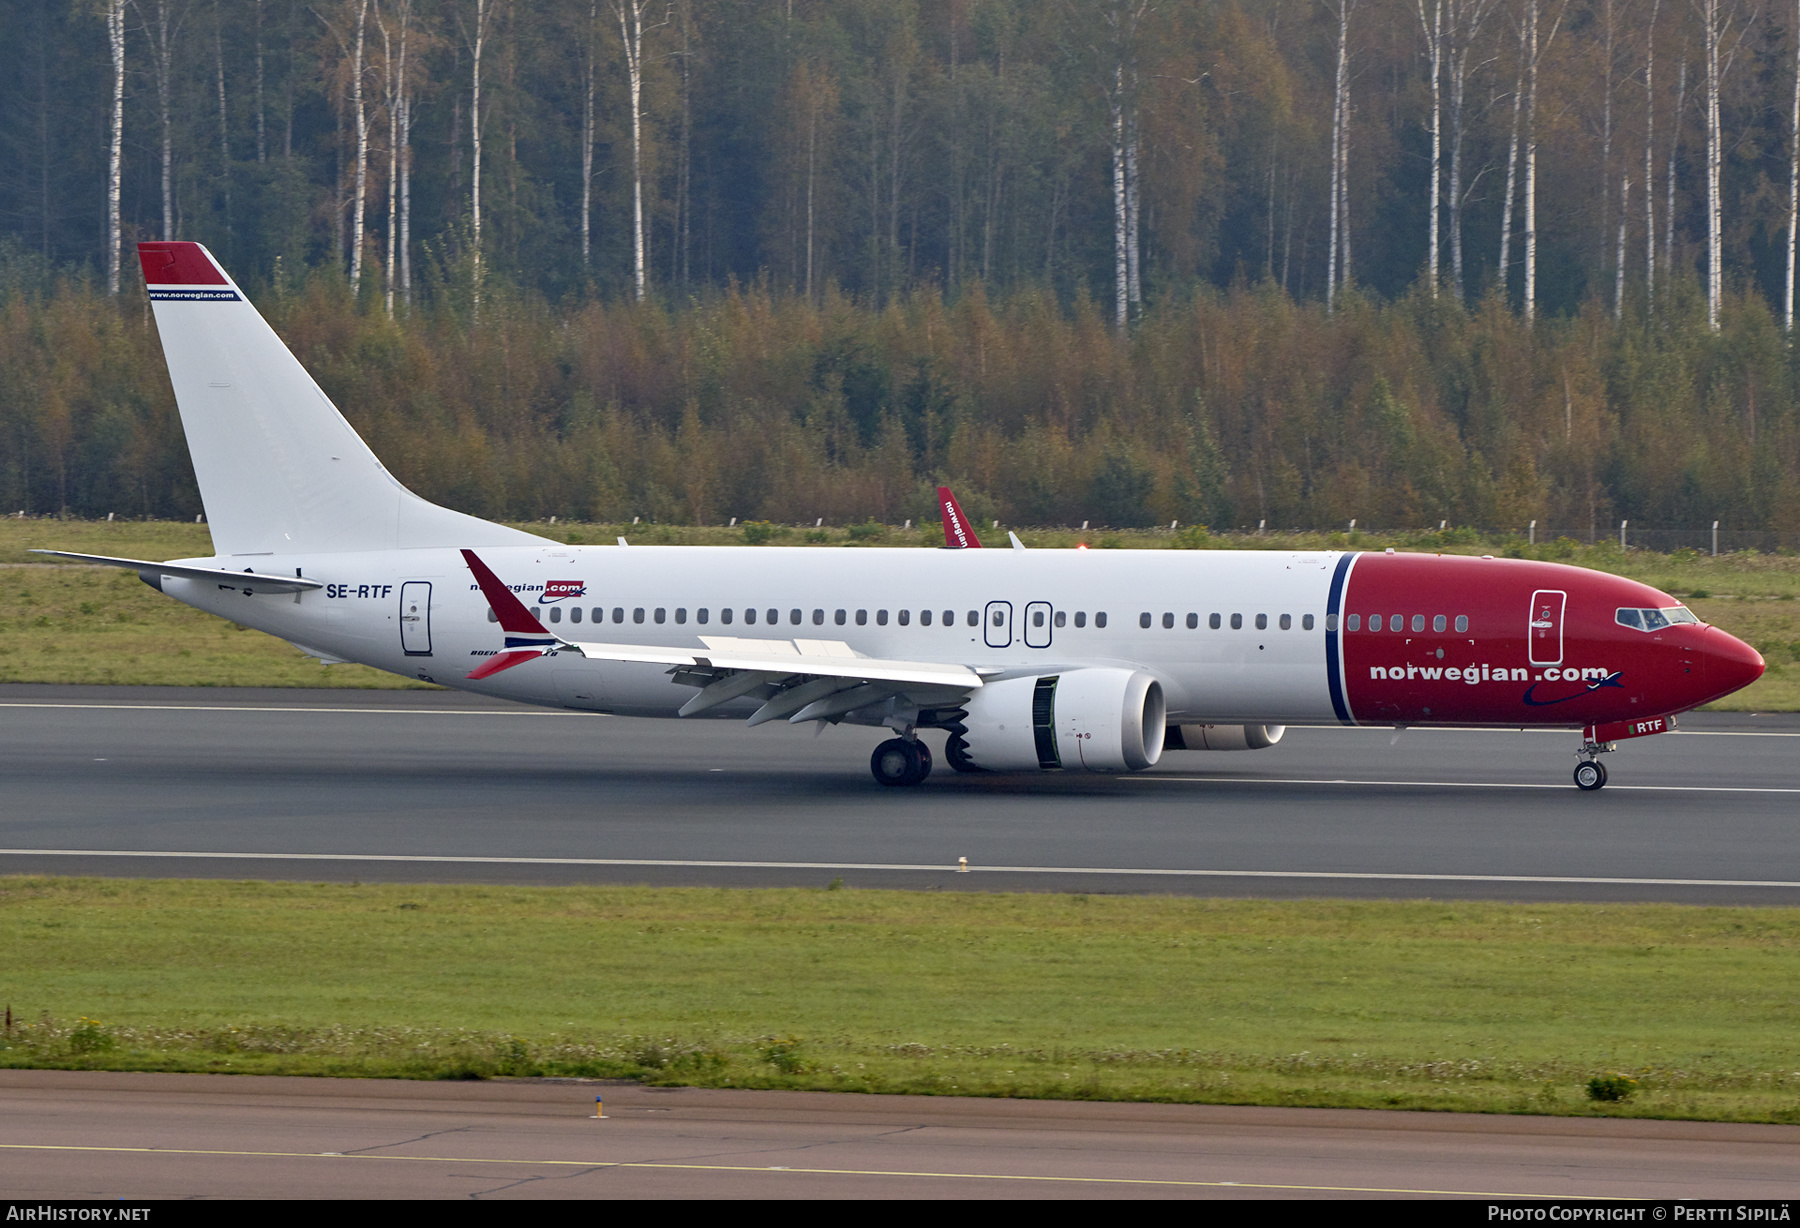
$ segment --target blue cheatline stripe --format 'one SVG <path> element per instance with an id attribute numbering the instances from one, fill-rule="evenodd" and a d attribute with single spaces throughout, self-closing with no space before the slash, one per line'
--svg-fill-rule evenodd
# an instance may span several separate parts
<path id="1" fill-rule="evenodd" d="M 1329 691 L 1336 716 L 1342 724 L 1354 724 L 1346 703 L 1340 666 L 1338 637 L 1342 603 L 1348 573 L 1356 555 L 1351 551 L 1340 556 L 1334 572 L 1329 593 L 1326 624 L 1325 649 Z"/>

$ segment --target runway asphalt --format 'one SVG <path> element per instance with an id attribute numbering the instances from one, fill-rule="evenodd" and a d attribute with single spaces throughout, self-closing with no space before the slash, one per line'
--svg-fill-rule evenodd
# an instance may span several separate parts
<path id="1" fill-rule="evenodd" d="M 1755 1199 L 1791 1199 L 1800 1167 L 1800 1126 L 1147 1104 L 988 1100 L 644 1087 L 571 1081 L 421 1082 L 0 1070 L 0 1184 L 6 1199 L 405 1198 L 821 1198 L 1060 1199 L 1180 1198 Z M 604 1098 L 605 1118 L 594 1117 L 596 1095 Z"/>
<path id="2" fill-rule="evenodd" d="M 880 731 L 703 721 L 652 721 L 521 708 L 450 693 L 69 687 L 0 685 L 0 872 L 339 880 L 821 885 L 839 876 L 849 885 L 940 889 L 1174 893 L 1274 897 L 1416 897 L 1800 905 L 1800 717 L 1704 713 L 1683 718 L 1684 732 L 1620 744 L 1605 791 L 1583 795 L 1570 783 L 1574 733 L 1296 728 L 1273 750 L 1237 753 L 1169 752 L 1151 772 L 1125 777 L 956 775 L 942 766 L 918 789 L 882 789 L 866 768 Z"/>

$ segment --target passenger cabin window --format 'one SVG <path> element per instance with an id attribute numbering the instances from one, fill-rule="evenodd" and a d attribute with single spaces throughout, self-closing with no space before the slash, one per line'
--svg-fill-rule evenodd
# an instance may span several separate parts
<path id="1" fill-rule="evenodd" d="M 815 609 L 812 613 L 812 623 L 816 626 L 824 625 L 825 613 L 824 609 Z M 798 617 L 794 621 L 798 623 Z"/>
<path id="2" fill-rule="evenodd" d="M 1290 615 L 1285 613 L 1279 616 L 1279 628 L 1285 631 L 1291 629 L 1292 621 Z"/>
<path id="3" fill-rule="evenodd" d="M 1150 627 L 1152 622 L 1152 615 L 1148 612 L 1144 612 L 1140 614 L 1140 627 L 1146 629 Z"/>
<path id="4" fill-rule="evenodd" d="M 633 609 L 633 620 L 634 624 L 644 624 L 646 611 L 641 607 Z"/>
<path id="5" fill-rule="evenodd" d="M 675 621 L 678 626 L 686 623 L 688 611 L 684 608 L 677 608 L 675 611 Z"/>
<path id="6" fill-rule="evenodd" d="M 1307 631 L 1314 630 L 1314 615 L 1310 613 L 1302 616 L 1302 629 Z M 1335 619 L 1333 618 L 1331 622 L 1331 629 L 1335 629 Z"/>
<path id="7" fill-rule="evenodd" d="M 1074 619 L 1074 625 L 1078 628 L 1082 628 L 1086 626 L 1087 616 L 1085 612 L 1076 612 Z"/>
<path id="8" fill-rule="evenodd" d="M 1170 612 L 1165 612 L 1162 616 L 1162 625 L 1164 629 L 1172 629 L 1174 626 L 1174 615 Z"/>
<path id="9" fill-rule="evenodd" d="M 1209 617 L 1208 624 L 1210 629 L 1216 630 L 1221 628 L 1222 619 L 1220 613 L 1212 613 Z"/>
<path id="10" fill-rule="evenodd" d="M 1467 616 L 1457 616 L 1455 620 L 1455 630 L 1459 633 L 1467 632 L 1469 625 L 1469 620 Z"/>
<path id="11" fill-rule="evenodd" d="M 721 622 L 725 625 L 729 625 L 733 622 L 735 611 L 728 607 L 721 610 Z"/>
<path id="12" fill-rule="evenodd" d="M 666 609 L 659 607 L 654 610 L 654 622 L 659 625 L 665 623 L 666 619 Z"/>
<path id="13" fill-rule="evenodd" d="M 1243 625 L 1243 617 L 1241 613 L 1233 613 L 1230 617 L 1230 627 L 1234 630 L 1241 629 Z"/>
<path id="14" fill-rule="evenodd" d="M 1103 612 L 1097 612 L 1094 617 L 1094 624 L 1096 628 L 1103 629 L 1107 626 L 1107 615 Z"/>
<path id="15" fill-rule="evenodd" d="M 877 611 L 876 618 L 877 625 L 882 626 L 888 625 L 888 610 L 882 609 Z"/>
<path id="16" fill-rule="evenodd" d="M 943 611 L 942 624 L 946 627 L 953 627 L 955 624 L 955 613 L 952 609 Z"/>
<path id="17" fill-rule="evenodd" d="M 615 607 L 613 611 L 613 616 L 612 621 L 616 624 L 620 624 L 625 621 L 626 613 L 622 607 Z"/>
<path id="18" fill-rule="evenodd" d="M 1198 629 L 1199 622 L 1197 613 L 1189 613 L 1186 617 L 1186 625 L 1188 629 Z"/>
<path id="19" fill-rule="evenodd" d="M 744 621 L 746 625 L 755 625 L 757 621 L 757 611 L 753 608 L 747 608 L 744 613 Z"/>
<path id="20" fill-rule="evenodd" d="M 1423 615 L 1414 615 L 1412 619 L 1412 631 L 1416 633 L 1423 632 L 1425 625 L 1425 620 Z"/>
<path id="21" fill-rule="evenodd" d="M 1433 617 L 1432 630 L 1439 633 L 1444 632 L 1447 628 L 1447 619 L 1445 615 L 1440 614 Z"/>
<path id="22" fill-rule="evenodd" d="M 578 607 L 571 607 L 569 615 L 571 622 L 579 624 L 582 620 L 582 610 Z"/>
<path id="23" fill-rule="evenodd" d="M 709 610 L 706 608 L 699 608 L 696 612 L 696 622 L 702 625 L 706 625 L 709 621 Z"/>
<path id="24" fill-rule="evenodd" d="M 498 614 L 490 607 L 487 612 L 487 618 L 490 623 L 498 623 Z"/>
<path id="25" fill-rule="evenodd" d="M 1056 611 L 1053 621 L 1056 628 L 1062 628 L 1066 626 L 1067 620 L 1067 614 L 1063 611 Z"/>
<path id="26" fill-rule="evenodd" d="M 910 619 L 910 611 L 902 608 L 897 615 L 897 621 L 900 626 L 905 626 L 909 625 Z"/>
<path id="27" fill-rule="evenodd" d="M 933 611 L 929 609 L 923 609 L 920 613 L 920 623 L 923 627 L 932 625 L 933 619 Z"/>
<path id="28" fill-rule="evenodd" d="M 867 625 L 868 619 L 868 611 L 865 609 L 857 609 L 855 617 L 855 621 L 856 625 L 861 626 Z"/>
<path id="29" fill-rule="evenodd" d="M 562 618 L 562 612 L 561 607 L 553 606 L 550 611 L 550 621 L 553 623 L 560 623 Z"/>
<path id="30" fill-rule="evenodd" d="M 847 619 L 847 611 L 843 609 L 837 609 L 834 614 L 834 624 L 840 626 L 846 625 Z"/>
<path id="31" fill-rule="evenodd" d="M 769 609 L 765 611 L 765 620 L 768 625 L 776 625 L 779 621 L 779 611 L 775 609 Z M 794 621 L 798 622 L 798 611 L 795 611 L 795 617 Z"/>
<path id="32" fill-rule="evenodd" d="M 789 619 L 790 625 L 798 626 L 802 623 L 803 615 L 802 611 L 796 608 L 790 610 Z"/>
<path id="33" fill-rule="evenodd" d="M 969 627 L 975 627 L 979 625 L 979 613 L 975 610 L 969 610 L 967 614 L 966 622 Z"/>
<path id="34" fill-rule="evenodd" d="M 1360 616 L 1353 614 L 1347 618 L 1347 630 L 1354 632 L 1360 630 Z M 1371 630 L 1378 630 L 1379 628 L 1375 621 L 1371 619 Z"/>
<path id="35" fill-rule="evenodd" d="M 1261 630 L 1267 629 L 1268 623 L 1268 618 L 1266 614 L 1260 613 L 1255 616 L 1255 625 L 1256 629 Z"/>

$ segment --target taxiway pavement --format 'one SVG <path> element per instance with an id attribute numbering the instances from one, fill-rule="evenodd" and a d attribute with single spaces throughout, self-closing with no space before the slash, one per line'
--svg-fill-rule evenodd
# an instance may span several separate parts
<path id="1" fill-rule="evenodd" d="M 632 1084 L 526 1080 L 471 1083 L 0 1070 L 0 1184 L 9 1199 L 348 1198 L 1101 1198 L 1786 1199 L 1794 1195 L 1800 1170 L 1800 1126 L 1181 1105 L 1023 1101 L 642 1087 Z M 605 1119 L 594 1118 L 596 1095 L 604 1098 Z"/>

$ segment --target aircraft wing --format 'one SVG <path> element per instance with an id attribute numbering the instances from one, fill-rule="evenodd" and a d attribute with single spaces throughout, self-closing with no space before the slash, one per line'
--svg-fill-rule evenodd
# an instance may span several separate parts
<path id="1" fill-rule="evenodd" d="M 653 663 L 715 671 L 752 671 L 784 677 L 798 675 L 974 689 L 983 684 L 977 671 L 962 665 L 892 660 L 857 656 L 844 642 L 812 640 L 781 641 L 708 636 L 700 637 L 705 649 L 664 648 L 563 640 L 563 645 L 587 658 L 608 661 Z"/>
<path id="2" fill-rule="evenodd" d="M 256 573 L 248 569 L 240 571 L 40 549 L 29 551 L 88 563 L 136 570 L 148 581 L 149 576 L 169 576 L 186 579 L 215 582 L 223 586 L 267 593 L 292 593 L 325 588 L 324 582 L 305 578 Z"/>

